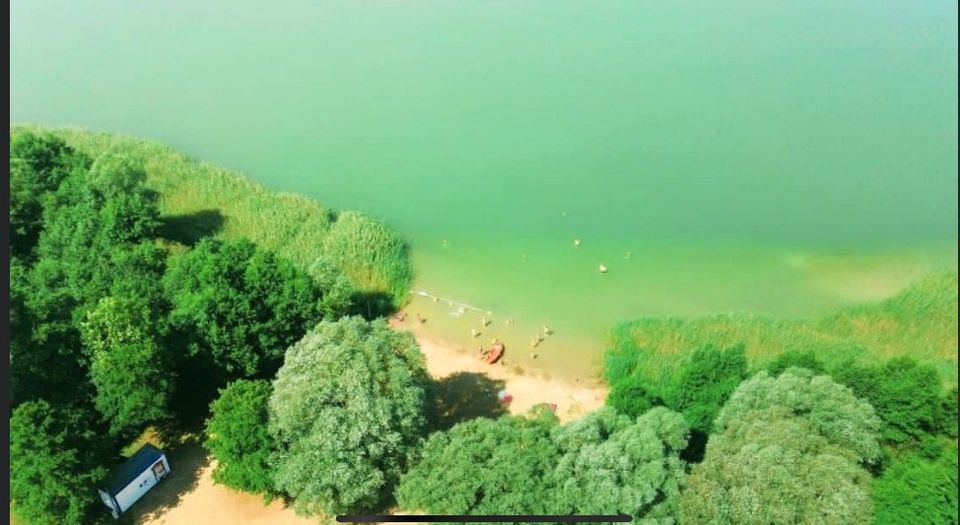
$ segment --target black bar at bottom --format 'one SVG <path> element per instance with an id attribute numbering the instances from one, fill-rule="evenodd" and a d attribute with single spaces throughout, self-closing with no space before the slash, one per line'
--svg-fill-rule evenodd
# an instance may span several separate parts
<path id="1" fill-rule="evenodd" d="M 337 515 L 336 521 L 342 523 L 370 523 L 374 522 L 425 523 L 459 523 L 476 522 L 499 523 L 525 522 L 534 523 L 592 523 L 615 522 L 631 522 L 633 518 L 629 515 L 369 515 L 341 516 Z"/>

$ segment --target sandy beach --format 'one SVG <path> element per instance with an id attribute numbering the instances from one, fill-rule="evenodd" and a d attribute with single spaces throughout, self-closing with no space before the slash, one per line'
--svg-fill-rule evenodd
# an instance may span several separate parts
<path id="1" fill-rule="evenodd" d="M 507 348 L 503 358 L 508 365 L 497 364 L 491 365 L 483 361 L 476 350 L 459 349 L 449 344 L 428 339 L 409 322 L 401 323 L 394 320 L 390 325 L 396 328 L 413 332 L 426 359 L 428 371 L 432 377 L 439 380 L 461 372 L 481 374 L 503 384 L 503 388 L 513 398 L 508 407 L 511 414 L 522 414 L 539 403 L 555 404 L 558 417 L 564 422 L 574 419 L 583 414 L 601 407 L 606 399 L 607 389 L 598 381 L 592 384 L 588 382 L 555 378 L 533 368 L 520 368 L 509 365 L 511 347 Z"/>
<path id="2" fill-rule="evenodd" d="M 263 524 L 296 525 L 318 523 L 319 517 L 307 518 L 297 515 L 278 500 L 266 506 L 259 496 L 235 491 L 213 483 L 211 475 L 214 464 L 197 441 L 180 446 L 172 460 L 171 476 L 144 498 L 121 522 L 149 525 L 191 525 L 202 523 L 206 525 Z M 568 421 L 603 405 L 607 390 L 600 384 L 589 385 L 582 382 L 552 378 L 539 371 L 498 364 L 490 365 L 480 360 L 476 352 L 470 352 L 427 339 L 408 323 L 394 323 L 395 329 L 412 329 L 425 356 L 429 373 L 442 384 L 444 379 L 468 377 L 470 381 L 457 381 L 449 394 L 465 400 L 482 397 L 487 400 L 486 407 L 490 406 L 491 391 L 471 391 L 472 384 L 506 390 L 513 398 L 507 407 L 510 413 L 522 414 L 538 403 L 555 404 L 560 421 Z M 504 355 L 509 359 L 509 347 Z M 485 415 L 482 410 L 473 415 Z"/>

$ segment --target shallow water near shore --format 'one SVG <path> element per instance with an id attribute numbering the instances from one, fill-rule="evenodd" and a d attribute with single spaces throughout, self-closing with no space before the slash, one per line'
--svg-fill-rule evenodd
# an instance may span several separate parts
<path id="1" fill-rule="evenodd" d="M 422 316 L 424 332 L 448 345 L 472 352 L 489 347 L 494 337 L 508 343 L 507 365 L 536 368 L 569 377 L 596 378 L 609 331 L 615 323 L 640 317 L 693 317 L 725 313 L 744 313 L 796 318 L 812 317 L 848 305 L 890 297 L 916 279 L 932 272 L 956 268 L 957 246 L 940 243 L 893 248 L 863 247 L 853 251 L 739 243 L 582 242 L 578 248 L 569 242 L 502 241 L 486 246 L 474 241 L 448 239 L 414 251 L 416 269 L 430 269 L 417 279 L 406 311 L 408 324 Z M 598 260 L 609 268 L 606 274 L 598 272 Z"/>
<path id="2" fill-rule="evenodd" d="M 11 6 L 11 121 L 75 125 L 164 141 L 200 158 L 237 169 L 276 189 L 299 192 L 339 208 L 358 209 L 385 219 L 409 238 L 417 275 L 407 312 L 426 317 L 423 329 L 468 351 L 497 337 L 508 342 L 508 363 L 569 375 L 596 376 L 606 332 L 617 322 L 641 316 L 699 316 L 732 311 L 805 318 L 854 302 L 885 298 L 925 273 L 957 266 L 957 3 L 730 2 L 712 5 L 688 2 L 508 2 L 458 3 L 294 2 L 270 9 L 211 1 L 132 5 L 100 0 L 93 2 L 18 2 Z M 553 333 L 535 347 L 530 345 L 545 323 Z"/>

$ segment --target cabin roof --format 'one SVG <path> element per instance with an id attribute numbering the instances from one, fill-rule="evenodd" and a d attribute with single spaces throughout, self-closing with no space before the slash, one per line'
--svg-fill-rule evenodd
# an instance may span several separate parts
<path id="1" fill-rule="evenodd" d="M 147 443 L 131 456 L 123 463 L 111 470 L 104 484 L 106 489 L 112 497 L 114 496 L 133 481 L 143 472 L 149 468 L 158 460 L 163 456 L 163 451 L 152 445 Z"/>

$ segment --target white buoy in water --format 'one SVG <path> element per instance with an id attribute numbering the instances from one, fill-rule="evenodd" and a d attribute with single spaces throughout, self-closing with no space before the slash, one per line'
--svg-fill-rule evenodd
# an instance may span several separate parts
<path id="1" fill-rule="evenodd" d="M 581 241 L 578 237 L 577 239 L 575 239 L 573 243 L 575 247 L 579 247 L 581 245 Z"/>
<path id="2" fill-rule="evenodd" d="M 600 274 L 601 273 L 607 273 L 608 269 L 604 264 L 600 264 L 599 267 Z"/>

